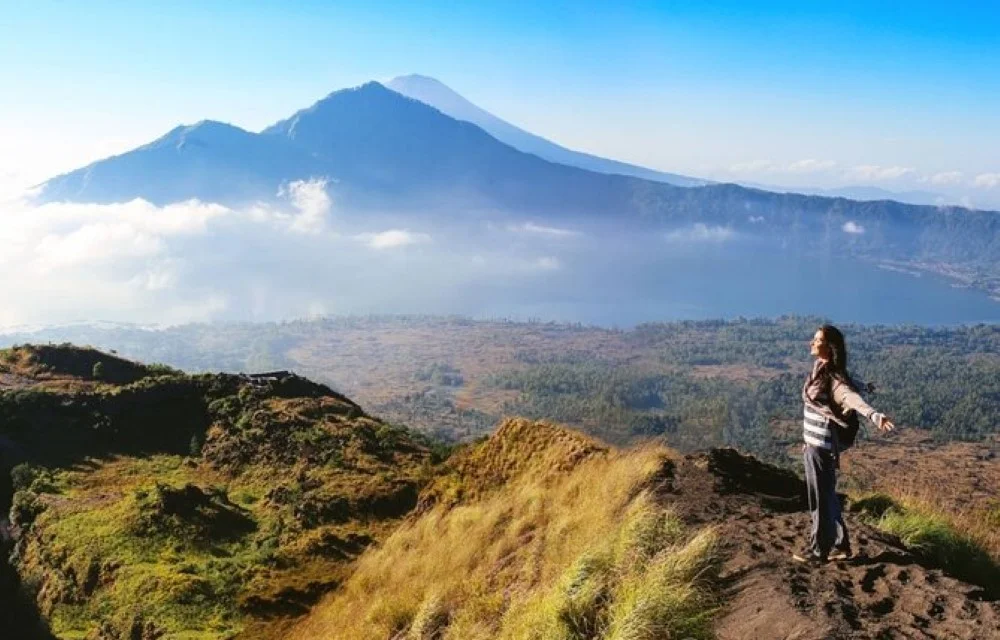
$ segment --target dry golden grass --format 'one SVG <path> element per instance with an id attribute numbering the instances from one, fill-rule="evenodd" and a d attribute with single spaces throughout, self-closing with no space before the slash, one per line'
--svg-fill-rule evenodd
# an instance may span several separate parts
<path id="1" fill-rule="evenodd" d="M 585 439 L 537 422 L 537 440 L 531 441 L 531 422 L 511 421 L 470 457 L 477 466 L 493 469 L 484 476 L 463 476 L 473 482 L 488 478 L 502 481 L 494 491 L 471 492 L 457 504 L 442 501 L 421 516 L 406 523 L 379 547 L 362 556 L 350 580 L 287 636 L 291 640 L 387 638 L 473 640 L 479 638 L 601 638 L 630 639 L 665 637 L 669 631 L 692 637 L 704 637 L 711 604 L 700 579 L 709 574 L 716 554 L 714 533 L 708 529 L 690 538 L 677 519 L 658 505 L 652 490 L 670 455 L 665 449 L 651 447 L 623 452 L 595 448 L 577 456 L 559 472 L 552 471 L 567 451 L 582 451 Z M 512 470 L 507 463 L 517 457 L 534 462 Z M 539 441 L 550 443 L 526 458 L 522 446 L 538 447 Z"/>

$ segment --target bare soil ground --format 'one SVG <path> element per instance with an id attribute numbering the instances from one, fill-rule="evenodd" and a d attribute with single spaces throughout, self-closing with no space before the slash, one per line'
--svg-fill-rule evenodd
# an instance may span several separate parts
<path id="1" fill-rule="evenodd" d="M 894 537 L 881 533 L 846 513 L 855 549 L 854 558 L 816 566 L 800 564 L 791 558 L 791 552 L 802 548 L 806 539 L 809 516 L 805 504 L 803 483 L 793 474 L 762 463 L 729 449 L 684 457 L 663 494 L 664 500 L 693 525 L 715 525 L 720 531 L 726 558 L 721 572 L 722 606 L 715 631 L 721 640 L 760 638 L 814 640 L 834 638 L 948 638 L 979 639 L 1000 638 L 1000 602 L 991 601 L 983 589 L 957 580 L 937 568 L 926 566 Z"/>

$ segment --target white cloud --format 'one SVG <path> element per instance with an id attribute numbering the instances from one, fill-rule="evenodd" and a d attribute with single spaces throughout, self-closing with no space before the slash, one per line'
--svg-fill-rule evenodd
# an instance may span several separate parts
<path id="1" fill-rule="evenodd" d="M 539 225 L 531 222 L 520 225 L 512 225 L 508 226 L 508 231 L 521 232 L 542 235 L 556 237 L 568 237 L 581 235 L 579 231 L 548 226 Z"/>
<path id="2" fill-rule="evenodd" d="M 213 320 L 221 315 L 239 313 L 242 291 L 263 280 L 273 293 L 273 281 L 282 278 L 275 272 L 287 270 L 301 277 L 301 263 L 324 256 L 337 234 L 322 230 L 331 207 L 320 180 L 288 185 L 286 206 L 257 206 L 245 212 L 195 200 L 159 207 L 140 199 L 116 204 L 51 203 L 36 205 L 22 199 L 0 204 L 0 287 L 9 301 L 0 310 L 0 325 L 24 323 L 47 324 L 106 318 L 133 322 L 169 323 Z M 274 318 L 274 305 L 267 312 Z"/>
<path id="3" fill-rule="evenodd" d="M 827 171 L 833 168 L 838 164 L 834 161 L 830 160 L 807 159 L 794 162 L 787 166 L 786 171 L 794 173 L 811 173 Z"/>
<path id="4" fill-rule="evenodd" d="M 975 187 L 987 189 L 992 189 L 1000 185 L 1000 173 L 983 173 L 976 176 L 973 181 Z"/>
<path id="5" fill-rule="evenodd" d="M 764 216 L 750 216 L 748 219 L 749 222 L 753 224 L 761 223 L 765 220 Z"/>
<path id="6" fill-rule="evenodd" d="M 774 171 L 777 167 L 771 160 L 755 160 L 753 161 L 744 162 L 734 164 L 729 167 L 729 171 L 733 173 L 765 173 Z"/>
<path id="7" fill-rule="evenodd" d="M 145 201 L 137 199 L 127 203 L 104 205 L 53 203 L 34 208 L 22 203 L 16 203 L 3 213 L 4 219 L 0 227 L 0 242 L 7 248 L 0 257 L 0 263 L 16 264 L 43 274 L 63 269 L 117 264 L 124 259 L 151 259 L 164 253 L 166 240 L 173 237 L 194 236 L 206 233 L 210 221 L 232 213 L 224 207 L 192 201 L 159 208 Z"/>
<path id="8" fill-rule="evenodd" d="M 564 255 L 525 247 L 521 239 L 506 234 L 506 242 L 495 233 L 470 234 L 467 227 L 434 226 L 423 229 L 406 228 L 397 217 L 384 214 L 338 215 L 337 232 L 330 228 L 330 202 L 316 182 L 285 187 L 283 203 L 237 209 L 193 200 L 159 208 L 143 200 L 107 205 L 57 203 L 38 205 L 25 201 L 0 205 L 0 286 L 5 302 L 0 307 L 0 326 L 45 325 L 106 320 L 154 325 L 223 320 L 282 320 L 319 314 L 464 312 L 497 304 L 498 291 L 508 291 L 515 276 L 519 287 L 550 287 L 549 275 L 566 269 Z M 433 243 L 432 250 L 409 251 L 421 243 Z M 531 230 L 546 237 L 554 234 Z"/>
<path id="9" fill-rule="evenodd" d="M 163 251 L 164 245 L 160 238 L 126 223 L 97 223 L 84 226 L 64 235 L 53 233 L 42 238 L 37 246 L 36 251 L 40 264 L 52 269 L 78 266 L 99 261 L 114 260 L 125 257 L 138 258 L 153 256 Z"/>
<path id="10" fill-rule="evenodd" d="M 404 229 L 393 229 L 376 233 L 367 233 L 359 234 L 358 238 L 371 248 L 379 250 L 396 248 L 419 243 L 428 242 L 432 239 L 428 234 L 412 232 Z"/>
<path id="11" fill-rule="evenodd" d="M 327 179 L 296 180 L 279 189 L 279 196 L 287 196 L 298 213 L 294 217 L 291 229 L 298 232 L 310 234 L 316 234 L 326 230 L 331 209 L 331 199 L 326 189 Z"/>
<path id="12" fill-rule="evenodd" d="M 946 171 L 927 176 L 921 179 L 922 182 L 928 182 L 934 185 L 941 186 L 960 184 L 962 182 L 964 175 L 961 171 Z"/>
<path id="13" fill-rule="evenodd" d="M 710 227 L 702 223 L 697 223 L 691 227 L 672 230 L 665 235 L 666 241 L 671 242 L 718 243 L 724 242 L 732 239 L 735 235 L 734 230 L 728 227 L 714 226 Z"/>
<path id="14" fill-rule="evenodd" d="M 909 167 L 895 166 L 865 165 L 858 165 L 849 169 L 845 172 L 845 176 L 849 179 L 868 181 L 878 181 L 895 180 L 904 177 L 910 176 L 916 173 L 915 169 Z"/>
<path id="15" fill-rule="evenodd" d="M 541 257 L 536 260 L 534 264 L 535 267 L 542 270 L 556 270 L 561 268 L 561 262 L 555 257 L 548 256 L 544 257 Z"/>
<path id="16" fill-rule="evenodd" d="M 842 229 L 845 233 L 859 235 L 865 233 L 865 228 L 861 225 L 853 221 L 846 221 L 842 227 Z"/>

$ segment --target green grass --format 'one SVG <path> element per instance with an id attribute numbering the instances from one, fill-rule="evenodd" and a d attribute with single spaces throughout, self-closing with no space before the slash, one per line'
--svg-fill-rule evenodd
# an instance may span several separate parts
<path id="1" fill-rule="evenodd" d="M 278 617 L 300 615 L 300 604 L 343 581 L 351 561 L 370 543 L 383 538 L 415 504 L 419 488 L 433 476 L 434 462 L 427 445 L 404 429 L 380 422 L 325 387 L 296 377 L 255 385 L 230 375 L 180 375 L 66 345 L 0 351 L 0 369 L 35 380 L 49 391 L 24 390 L 0 393 L 0 429 L 33 454 L 36 466 L 19 465 L 12 477 L 14 523 L 27 533 L 13 563 L 58 637 L 156 637 L 206 640 L 232 636 L 251 626 L 259 637 L 262 626 L 285 624 Z"/>
<path id="2" fill-rule="evenodd" d="M 297 399 L 275 402 L 265 400 L 255 419 L 279 422 L 288 428 L 270 430 L 288 437 L 281 442 L 254 443 L 255 456 L 239 464 L 237 473 L 220 469 L 202 459 L 171 455 L 143 457 L 117 456 L 86 460 L 70 468 L 20 467 L 15 505 L 20 523 L 33 529 L 24 553 L 17 559 L 18 569 L 58 638 L 86 638 L 105 627 L 106 635 L 128 637 L 133 628 L 153 628 L 165 640 L 212 640 L 228 638 L 283 613 L 288 594 L 310 593 L 320 585 L 333 585 L 344 579 L 349 561 L 367 544 L 386 535 L 400 514 L 370 513 L 368 503 L 406 510 L 409 483 L 417 482 L 429 453 L 405 442 L 406 433 L 384 429 L 366 417 L 349 423 L 324 414 L 321 422 L 302 415 L 314 407 Z M 243 434 L 231 426 L 214 426 L 212 434 L 217 450 L 248 450 Z M 254 611 L 266 610 L 265 618 L 254 618 Z"/>
<path id="3" fill-rule="evenodd" d="M 906 546 L 923 559 L 960 579 L 982 587 L 992 596 L 1000 598 L 1000 567 L 983 545 L 957 529 L 947 518 L 924 505 L 916 504 L 903 504 L 885 494 L 876 493 L 864 496 L 852 502 L 851 509 L 860 512 L 864 518 L 881 530 L 899 537 Z"/>
<path id="4" fill-rule="evenodd" d="M 49 507 L 39 515 L 34 525 L 50 542 L 43 548 L 35 548 L 22 565 L 30 580 L 45 581 L 47 588 L 63 595 L 50 603 L 52 631 L 60 637 L 84 637 L 103 622 L 121 630 L 131 627 L 137 620 L 154 622 L 166 637 L 210 639 L 230 637 L 242 627 L 235 603 L 242 582 L 261 563 L 252 535 L 221 544 L 168 529 L 151 529 L 146 519 L 151 497 L 156 495 L 159 486 L 178 487 L 197 478 L 180 457 L 160 456 L 145 460 L 119 460 L 104 467 L 106 479 L 116 478 L 116 486 L 82 484 L 93 480 L 87 473 L 65 472 L 55 475 L 67 489 L 52 499 Z"/>

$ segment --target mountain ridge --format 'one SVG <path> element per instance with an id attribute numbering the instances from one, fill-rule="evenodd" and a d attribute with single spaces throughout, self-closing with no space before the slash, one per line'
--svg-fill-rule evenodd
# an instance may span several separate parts
<path id="1" fill-rule="evenodd" d="M 524 152 L 533 154 L 550 161 L 601 173 L 625 175 L 680 186 L 702 186 L 714 183 L 712 181 L 659 171 L 566 148 L 516 126 L 479 107 L 436 79 L 418 74 L 395 77 L 384 85 L 407 96 L 425 103 L 456 119 L 470 122 L 480 127 L 502 142 Z"/>

